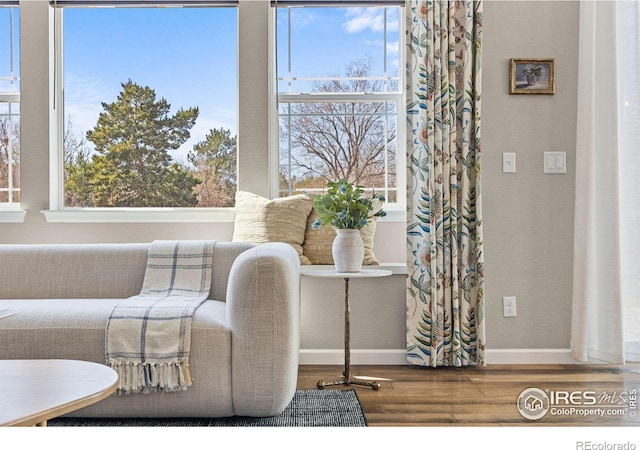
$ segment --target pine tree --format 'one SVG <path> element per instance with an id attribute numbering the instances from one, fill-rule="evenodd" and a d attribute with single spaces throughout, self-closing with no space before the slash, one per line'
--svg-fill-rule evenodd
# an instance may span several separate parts
<path id="1" fill-rule="evenodd" d="M 114 103 L 101 103 L 104 110 L 99 116 L 96 126 L 86 134 L 86 139 L 94 144 L 95 150 L 91 158 L 71 168 L 65 185 L 66 197 L 70 199 L 74 195 L 91 200 L 91 207 L 196 207 L 198 200 L 193 188 L 201 182 L 175 162 L 169 152 L 178 149 L 190 136 L 190 130 L 194 125 L 199 113 L 198 108 L 180 109 L 173 116 L 169 116 L 171 105 L 163 98 L 158 100 L 153 89 L 141 86 L 130 80 L 122 84 L 122 90 Z"/>
<path id="2" fill-rule="evenodd" d="M 230 207 L 234 206 L 235 193 L 236 189 L 237 141 L 236 137 L 231 137 L 229 129 L 212 129 L 203 141 L 195 145 L 188 155 L 188 159 L 195 169 L 195 175 L 203 181 L 195 188 L 199 202 L 199 206 L 214 207 Z"/>

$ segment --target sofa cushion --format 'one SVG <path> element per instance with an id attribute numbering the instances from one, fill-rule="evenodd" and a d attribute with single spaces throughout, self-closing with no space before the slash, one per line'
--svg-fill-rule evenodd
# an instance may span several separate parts
<path id="1" fill-rule="evenodd" d="M 193 385 L 185 392 L 126 395 L 115 394 L 100 402 L 76 412 L 73 416 L 96 417 L 165 417 L 169 410 L 174 417 L 212 417 L 233 415 L 231 368 L 231 333 L 226 320 L 226 304 L 219 301 L 207 300 L 197 309 L 193 317 L 190 365 Z M 13 316 L 0 320 L 0 359 L 71 359 L 91 361 L 105 364 L 105 329 L 110 312 L 121 299 L 22 299 L 18 300 L 0 300 L 0 309 L 6 308 L 18 312 Z"/>
<path id="2" fill-rule="evenodd" d="M 149 244 L 59 244 L 37 245 L 27 244 L 23 245 L 0 245 L 0 298 L 125 298 L 139 293 L 144 275 Z"/>
<path id="3" fill-rule="evenodd" d="M 143 283 L 149 247 L 149 243 L 131 243 L 129 244 L 48 244 L 0 245 L 0 298 L 26 299 L 39 298 L 61 299 L 68 298 L 125 298 L 139 294 Z M 216 242 L 214 248 L 213 271 L 209 299 L 224 300 L 226 295 L 228 275 L 232 265 L 238 255 L 255 245 L 248 243 Z"/>
<path id="4" fill-rule="evenodd" d="M 236 211 L 233 235 L 233 242 L 250 242 L 256 244 L 261 244 L 269 242 L 283 242 L 291 245 L 298 253 L 301 264 L 310 264 L 308 258 L 303 255 L 302 245 L 304 241 L 308 215 L 313 207 L 311 198 L 304 194 L 278 198 L 271 200 L 249 192 L 240 191 L 236 192 Z"/>

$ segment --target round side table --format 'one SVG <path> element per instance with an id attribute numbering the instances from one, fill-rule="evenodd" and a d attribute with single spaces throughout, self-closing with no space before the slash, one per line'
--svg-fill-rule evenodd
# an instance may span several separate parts
<path id="1" fill-rule="evenodd" d="M 303 276 L 334 279 L 344 279 L 345 287 L 345 292 L 344 339 L 344 368 L 343 377 L 338 380 L 330 382 L 318 381 L 317 388 L 322 389 L 329 386 L 348 385 L 355 385 L 368 386 L 377 391 L 381 386 L 376 382 L 365 382 L 351 377 L 350 370 L 350 313 L 349 290 L 349 283 L 350 279 L 368 278 L 375 278 L 388 276 L 392 275 L 391 270 L 364 269 L 359 272 L 337 272 L 332 269 L 323 269 L 321 270 L 312 270 L 302 273 Z"/>

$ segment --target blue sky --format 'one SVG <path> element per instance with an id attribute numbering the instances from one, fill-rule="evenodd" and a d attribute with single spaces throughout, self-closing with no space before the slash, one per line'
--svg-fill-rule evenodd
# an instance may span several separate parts
<path id="1" fill-rule="evenodd" d="M 236 11 L 224 9 L 208 10 L 192 8 L 177 9 L 133 8 L 111 9 L 64 9 L 65 116 L 70 117 L 76 131 L 86 131 L 94 126 L 102 109 L 101 102 L 114 102 L 121 89 L 121 84 L 129 79 L 141 85 L 155 89 L 158 98 L 163 97 L 172 105 L 172 113 L 180 108 L 199 107 L 201 112 L 192 133 L 194 139 L 202 140 L 212 127 L 235 128 L 236 93 L 235 89 L 236 69 Z"/>
<path id="2" fill-rule="evenodd" d="M 383 37 L 384 26 L 382 8 L 291 8 L 291 55 L 292 71 L 294 75 L 308 77 L 342 73 L 348 62 L 367 57 L 373 58 L 374 70 L 373 76 L 383 76 Z M 284 56 L 279 59 L 278 76 L 285 75 L 287 70 L 286 55 L 288 40 L 287 32 L 288 18 L 286 9 L 280 9 L 278 13 L 278 54 Z M 397 71 L 398 46 L 397 37 L 397 16 L 387 15 L 388 38 L 391 42 L 387 46 L 389 70 Z"/>
<path id="3" fill-rule="evenodd" d="M 13 59 L 13 76 L 19 75 L 19 16 L 16 8 L 0 8 L 0 77 L 7 78 L 11 76 L 11 61 L 10 54 L 11 42 L 13 41 L 14 50 Z M 13 87 L 8 80 L 0 80 L 0 91 L 19 91 L 19 83 L 14 83 Z M 13 36 L 11 33 L 11 16 L 13 19 Z"/>
<path id="4" fill-rule="evenodd" d="M 64 52 L 65 116 L 71 118 L 76 132 L 83 133 L 94 126 L 101 110 L 100 102 L 114 102 L 121 88 L 121 83 L 130 80 L 155 89 L 157 96 L 166 98 L 173 110 L 195 106 L 200 107 L 200 114 L 184 153 L 195 143 L 203 139 L 210 129 L 224 127 L 236 132 L 237 12 L 232 8 L 118 8 L 66 8 L 64 12 Z M 294 8 L 292 14 L 292 66 L 298 76 L 320 76 L 340 72 L 350 60 L 367 55 L 382 55 L 381 14 L 369 8 L 355 8 L 348 11 L 331 8 Z M 286 22 L 280 22 L 278 37 L 279 52 L 283 52 L 286 45 Z M 397 65 L 397 44 L 389 46 L 391 63 Z M 397 33 L 397 17 L 389 27 Z M 280 68 L 287 63 L 280 57 Z"/>

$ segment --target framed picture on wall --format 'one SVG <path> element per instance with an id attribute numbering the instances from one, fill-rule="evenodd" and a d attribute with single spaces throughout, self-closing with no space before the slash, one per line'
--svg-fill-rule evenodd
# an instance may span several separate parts
<path id="1" fill-rule="evenodd" d="M 538 58 L 528 59 L 516 59 L 510 59 L 510 94 L 555 94 L 555 60 Z"/>

